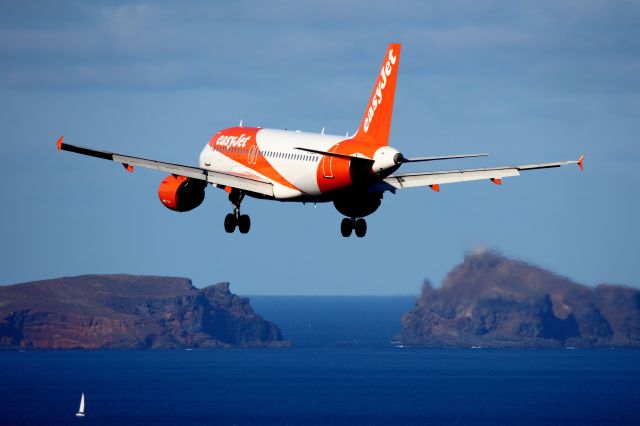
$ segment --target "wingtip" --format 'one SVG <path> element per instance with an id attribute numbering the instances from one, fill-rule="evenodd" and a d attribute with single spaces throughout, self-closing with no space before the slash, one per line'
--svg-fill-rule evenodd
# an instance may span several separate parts
<path id="1" fill-rule="evenodd" d="M 56 145 L 58 150 L 60 151 L 62 148 L 62 144 L 64 139 L 64 135 L 62 135 L 57 141 Z"/>
<path id="2" fill-rule="evenodd" d="M 581 155 L 577 161 L 578 166 L 579 164 L 580 171 L 583 171 L 583 165 L 584 155 Z"/>

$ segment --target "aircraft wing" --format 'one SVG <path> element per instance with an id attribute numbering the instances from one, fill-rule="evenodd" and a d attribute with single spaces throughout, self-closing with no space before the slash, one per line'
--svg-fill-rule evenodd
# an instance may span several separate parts
<path id="1" fill-rule="evenodd" d="M 388 190 L 393 192 L 397 189 L 424 186 L 429 186 L 436 191 L 439 191 L 439 185 L 451 183 L 487 179 L 497 184 L 501 184 L 501 179 L 506 177 L 519 176 L 521 171 L 559 167 L 572 164 L 578 164 L 581 171 L 583 168 L 583 155 L 578 160 L 520 165 L 490 168 L 440 171 L 413 173 L 393 175 L 386 178 L 372 187 L 371 191 L 384 190 Z"/>
<path id="2" fill-rule="evenodd" d="M 197 167 L 159 161 L 125 155 L 67 144 L 63 142 L 63 136 L 57 141 L 57 146 L 59 150 L 67 151 L 112 161 L 123 164 L 127 171 L 132 172 L 135 166 L 162 171 L 169 173 L 206 181 L 219 186 L 236 188 L 245 191 L 261 194 L 272 197 L 274 196 L 272 184 L 256 177 L 234 174 L 217 172 Z"/>

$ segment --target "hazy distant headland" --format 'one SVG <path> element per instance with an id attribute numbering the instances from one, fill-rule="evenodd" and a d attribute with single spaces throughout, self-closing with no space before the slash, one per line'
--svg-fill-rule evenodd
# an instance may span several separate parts
<path id="1" fill-rule="evenodd" d="M 288 346 L 277 326 L 255 314 L 248 299 L 232 294 L 226 282 L 199 289 L 193 287 L 189 279 L 164 277 L 117 275 L 87 275 L 4 286 L 0 286 L 0 348 L 68 349 L 73 348 L 95 349 L 100 348 L 217 348 L 240 347 L 275 347 Z"/>
<path id="2" fill-rule="evenodd" d="M 462 263 L 454 268 L 444 280 L 440 288 L 434 288 L 426 281 L 414 308 L 403 316 L 402 342 L 411 346 L 463 347 L 479 346 L 484 347 L 640 347 L 640 290 L 617 285 L 602 284 L 594 288 L 578 284 L 569 279 L 525 262 L 509 259 L 495 252 L 484 252 L 479 254 L 467 254 Z"/>

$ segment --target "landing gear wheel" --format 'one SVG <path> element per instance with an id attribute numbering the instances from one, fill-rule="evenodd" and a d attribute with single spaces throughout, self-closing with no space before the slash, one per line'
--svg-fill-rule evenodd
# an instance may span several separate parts
<path id="1" fill-rule="evenodd" d="M 238 221 L 238 226 L 240 233 L 245 234 L 249 232 L 250 228 L 250 218 L 248 215 L 244 214 L 239 216 Z"/>
<path id="2" fill-rule="evenodd" d="M 367 228 L 367 224 L 365 220 L 366 219 L 360 218 L 355 221 L 355 233 L 357 237 L 361 238 L 365 236 L 366 234 Z"/>
<path id="3" fill-rule="evenodd" d="M 240 206 L 245 194 L 242 190 L 233 189 L 229 194 L 229 200 L 233 206 L 233 213 L 227 214 L 224 221 L 224 228 L 227 233 L 233 233 L 237 226 L 241 234 L 245 234 L 249 232 L 251 223 L 250 222 L 250 216 L 240 214 Z"/>
<path id="4" fill-rule="evenodd" d="M 226 232 L 229 233 L 233 233 L 235 230 L 237 223 L 236 216 L 230 213 L 228 214 L 227 214 L 224 220 L 224 227 Z"/>
<path id="5" fill-rule="evenodd" d="M 354 222 L 352 219 L 348 218 L 343 218 L 342 222 L 341 223 L 341 230 L 342 236 L 346 238 L 347 237 L 351 236 L 354 226 Z"/>

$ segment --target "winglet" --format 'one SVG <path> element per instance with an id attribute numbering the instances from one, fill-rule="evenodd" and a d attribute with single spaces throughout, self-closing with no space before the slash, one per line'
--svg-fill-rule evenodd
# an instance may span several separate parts
<path id="1" fill-rule="evenodd" d="M 497 185 L 501 185 L 501 179 L 499 178 L 490 178 L 491 182 L 492 182 Z"/>
<path id="2" fill-rule="evenodd" d="M 130 172 L 130 173 L 134 171 L 134 166 L 130 165 L 126 163 L 122 163 L 126 171 Z"/>
<path id="3" fill-rule="evenodd" d="M 62 135 L 58 140 L 56 144 L 58 150 L 60 151 L 62 149 L 62 145 L 64 137 L 64 135 Z"/>
<path id="4" fill-rule="evenodd" d="M 581 155 L 577 161 L 578 166 L 579 164 L 580 171 L 583 171 L 583 165 L 584 155 Z"/>
<path id="5" fill-rule="evenodd" d="M 440 185 L 438 184 L 431 184 L 433 185 L 429 185 L 432 190 L 436 192 L 440 192 Z"/>

